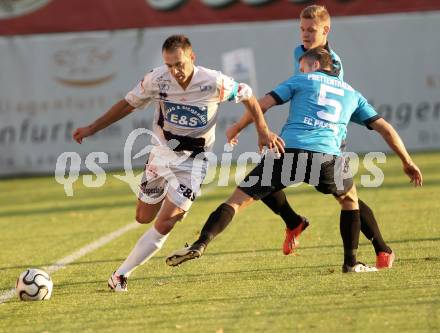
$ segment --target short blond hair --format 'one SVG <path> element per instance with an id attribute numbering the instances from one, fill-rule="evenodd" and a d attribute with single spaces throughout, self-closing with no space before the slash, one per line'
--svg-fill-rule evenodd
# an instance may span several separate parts
<path id="1" fill-rule="evenodd" d="M 302 10 L 300 14 L 300 18 L 309 19 L 316 19 L 320 21 L 321 22 L 325 22 L 329 24 L 330 24 L 330 15 L 325 6 L 317 5 L 311 5 L 306 7 Z"/>

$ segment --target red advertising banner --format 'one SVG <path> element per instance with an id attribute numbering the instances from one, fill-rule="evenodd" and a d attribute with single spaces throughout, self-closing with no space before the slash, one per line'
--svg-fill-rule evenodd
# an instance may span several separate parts
<path id="1" fill-rule="evenodd" d="M 278 20 L 297 18 L 301 10 L 308 4 L 317 3 L 325 5 L 333 16 L 344 16 L 423 11 L 440 10 L 440 1 L 426 0 L 333 0 L 321 1 L 291 0 L 139 0 L 3 0 L 0 3 L 0 35 L 12 35 L 99 30 L 107 30 L 154 27 L 239 22 Z"/>

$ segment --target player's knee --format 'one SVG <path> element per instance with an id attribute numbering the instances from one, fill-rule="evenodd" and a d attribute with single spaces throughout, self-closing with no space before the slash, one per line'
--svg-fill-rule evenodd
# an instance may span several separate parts
<path id="1" fill-rule="evenodd" d="M 159 217 L 157 221 L 156 220 L 156 224 L 162 225 L 166 225 L 172 228 L 174 225 L 176 223 L 183 220 L 186 217 L 187 213 L 188 212 L 184 211 L 171 216 L 165 216 Z"/>
<path id="2" fill-rule="evenodd" d="M 182 221 L 187 215 L 187 212 L 186 211 L 184 212 L 179 213 L 176 217 L 176 222 Z"/>
<path id="3" fill-rule="evenodd" d="M 147 224 L 152 222 L 153 221 L 155 216 L 152 216 L 154 215 L 141 211 L 143 210 L 137 209 L 136 214 L 136 221 L 141 224 Z"/>
<path id="4" fill-rule="evenodd" d="M 334 194 L 335 199 L 342 205 L 345 203 L 355 202 L 353 201 L 355 201 L 353 197 L 354 196 L 351 196 L 347 193 L 343 193 L 345 194 L 335 195 Z"/>
<path id="5" fill-rule="evenodd" d="M 342 210 L 352 210 L 359 209 L 357 196 L 355 195 L 343 194 L 343 195 L 335 197 L 339 203 L 341 207 Z"/>
<path id="6" fill-rule="evenodd" d="M 157 231 L 163 235 L 167 235 L 174 227 L 176 223 L 184 219 L 186 215 L 186 212 L 182 212 L 175 215 L 166 217 L 162 216 L 157 219 L 155 223 L 155 227 Z"/>
<path id="7" fill-rule="evenodd" d="M 350 204 L 357 203 L 357 198 L 352 196 L 345 196 L 341 201 L 342 204 Z"/>

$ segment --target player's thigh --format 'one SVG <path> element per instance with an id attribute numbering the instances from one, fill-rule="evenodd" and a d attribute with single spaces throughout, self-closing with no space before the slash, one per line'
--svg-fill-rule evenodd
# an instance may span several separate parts
<path id="1" fill-rule="evenodd" d="M 247 174 L 232 195 L 228 202 L 234 200 L 241 201 L 248 200 L 241 197 L 244 194 L 254 200 L 259 200 L 274 192 L 281 190 L 290 184 L 291 173 L 289 171 L 287 176 L 283 178 L 283 158 L 276 159 L 266 156 Z"/>
<path id="2" fill-rule="evenodd" d="M 145 224 L 152 222 L 161 208 L 162 203 L 163 199 L 158 202 L 150 204 L 145 202 L 140 199 L 138 199 L 136 209 L 136 220 L 138 223 Z"/>
<path id="3" fill-rule="evenodd" d="M 166 195 L 168 185 L 166 179 L 161 175 L 169 170 L 164 166 L 154 163 L 154 159 L 151 154 L 149 160 L 146 164 L 140 186 L 136 211 L 136 220 L 140 223 L 150 223 L 156 216 Z"/>
<path id="4" fill-rule="evenodd" d="M 342 157 L 335 157 L 328 161 L 326 160 L 330 155 L 321 157 L 325 160 L 322 164 L 321 162 L 320 171 L 318 185 L 315 186 L 315 189 L 322 193 L 327 194 L 332 194 L 336 197 L 340 197 L 343 196 L 350 191 L 354 184 L 353 179 L 349 170 L 348 162 Z"/>
<path id="5" fill-rule="evenodd" d="M 168 184 L 166 179 L 168 174 L 172 171 L 163 163 L 159 163 L 151 153 L 149 159 L 145 166 L 140 186 L 139 198 L 144 202 L 149 203 L 155 203 L 161 201 L 165 196 Z"/>
<path id="6" fill-rule="evenodd" d="M 176 166 L 171 167 L 171 178 L 167 179 L 168 182 L 167 193 L 166 197 L 178 207 L 184 211 L 188 211 L 197 197 L 201 195 L 201 185 L 206 175 L 207 169 L 207 162 L 202 160 L 197 160 L 190 158 L 188 160 Z"/>

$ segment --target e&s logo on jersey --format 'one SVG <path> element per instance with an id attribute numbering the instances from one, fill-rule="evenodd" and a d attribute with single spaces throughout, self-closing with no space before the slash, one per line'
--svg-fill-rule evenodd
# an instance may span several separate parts
<path id="1" fill-rule="evenodd" d="M 178 104 L 167 102 L 164 103 L 165 109 L 165 119 L 172 124 L 176 126 L 187 128 L 200 128 L 206 126 L 207 122 L 207 107 L 200 107 L 189 105 Z"/>

